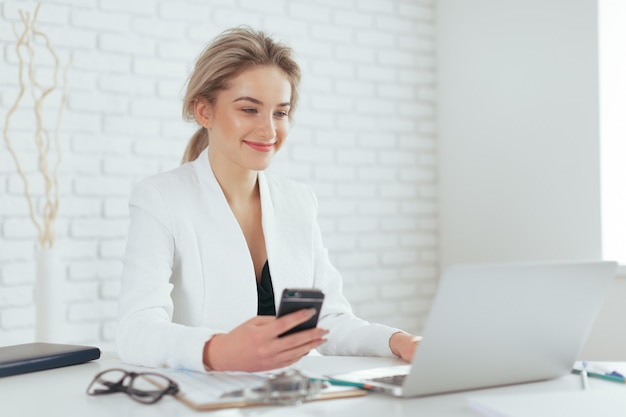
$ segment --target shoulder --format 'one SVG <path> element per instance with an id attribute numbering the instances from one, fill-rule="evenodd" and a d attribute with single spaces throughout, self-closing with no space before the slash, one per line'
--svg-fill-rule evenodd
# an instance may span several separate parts
<path id="1" fill-rule="evenodd" d="M 139 182 L 136 187 L 150 186 L 162 189 L 166 189 L 169 187 L 176 186 L 182 183 L 186 183 L 195 177 L 195 172 L 191 163 L 185 163 L 185 164 L 170 170 L 147 177 Z"/>
<path id="2" fill-rule="evenodd" d="M 135 202 L 139 204 L 144 203 L 153 204 L 157 200 L 171 200 L 179 197 L 182 192 L 192 184 L 197 177 L 191 164 L 187 163 L 174 169 L 148 177 L 138 182 L 133 188 L 131 195 L 131 203 Z"/>

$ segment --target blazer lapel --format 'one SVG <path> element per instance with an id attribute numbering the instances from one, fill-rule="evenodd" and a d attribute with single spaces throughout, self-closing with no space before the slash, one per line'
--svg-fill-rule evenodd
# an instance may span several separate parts
<path id="1" fill-rule="evenodd" d="M 206 304 L 204 311 L 204 321 L 213 323 L 215 327 L 229 329 L 256 315 L 257 309 L 257 295 L 253 263 L 243 233 L 235 217 L 211 168 L 208 157 L 208 150 L 205 150 L 194 163 L 196 168 L 203 200 L 198 206 L 202 208 L 201 212 L 197 213 L 195 222 L 197 231 L 198 247 L 203 265 L 205 289 L 204 299 Z"/>
<path id="2" fill-rule="evenodd" d="M 261 202 L 262 218 L 262 225 L 265 242 L 270 274 L 272 278 L 272 284 L 276 309 L 278 311 L 282 290 L 286 284 L 283 279 L 284 275 L 282 272 L 281 261 L 284 255 L 284 251 L 281 247 L 280 242 L 281 240 L 279 231 L 277 229 L 275 213 L 272 198 L 266 176 L 263 172 L 259 172 L 258 178 Z"/>

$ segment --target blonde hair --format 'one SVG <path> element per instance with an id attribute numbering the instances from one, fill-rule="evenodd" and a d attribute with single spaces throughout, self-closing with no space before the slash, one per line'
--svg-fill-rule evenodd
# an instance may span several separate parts
<path id="1" fill-rule="evenodd" d="M 230 80 L 254 66 L 276 66 L 284 72 L 291 86 L 291 93 L 289 117 L 290 121 L 298 100 L 298 87 L 301 75 L 299 66 L 293 58 L 293 50 L 284 44 L 276 42 L 262 31 L 256 31 L 248 27 L 242 26 L 224 31 L 205 48 L 196 61 L 193 71 L 188 80 L 186 92 L 183 101 L 183 119 L 189 121 L 195 120 L 194 103 L 200 98 L 207 100 L 210 104 L 214 104 L 219 93 L 229 87 Z M 208 145 L 209 141 L 209 133 L 205 127 L 201 126 L 191 138 L 185 150 L 182 163 L 195 160 Z"/>

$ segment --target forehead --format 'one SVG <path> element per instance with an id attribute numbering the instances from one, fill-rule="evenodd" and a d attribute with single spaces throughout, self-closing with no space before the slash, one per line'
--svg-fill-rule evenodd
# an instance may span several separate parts
<path id="1" fill-rule="evenodd" d="M 290 102 L 291 98 L 291 85 L 284 71 L 275 66 L 261 66 L 248 69 L 230 80 L 228 88 L 220 94 L 224 98 L 252 97 L 270 105 Z"/>

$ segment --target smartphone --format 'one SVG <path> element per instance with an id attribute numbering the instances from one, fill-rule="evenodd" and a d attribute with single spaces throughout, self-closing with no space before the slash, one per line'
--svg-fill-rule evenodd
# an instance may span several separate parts
<path id="1" fill-rule="evenodd" d="M 308 320 L 279 335 L 281 337 L 300 331 L 316 327 L 318 321 L 324 298 L 324 294 L 321 290 L 313 288 L 288 288 L 283 291 L 280 304 L 277 315 L 279 317 L 302 309 L 315 308 L 316 314 Z"/>

